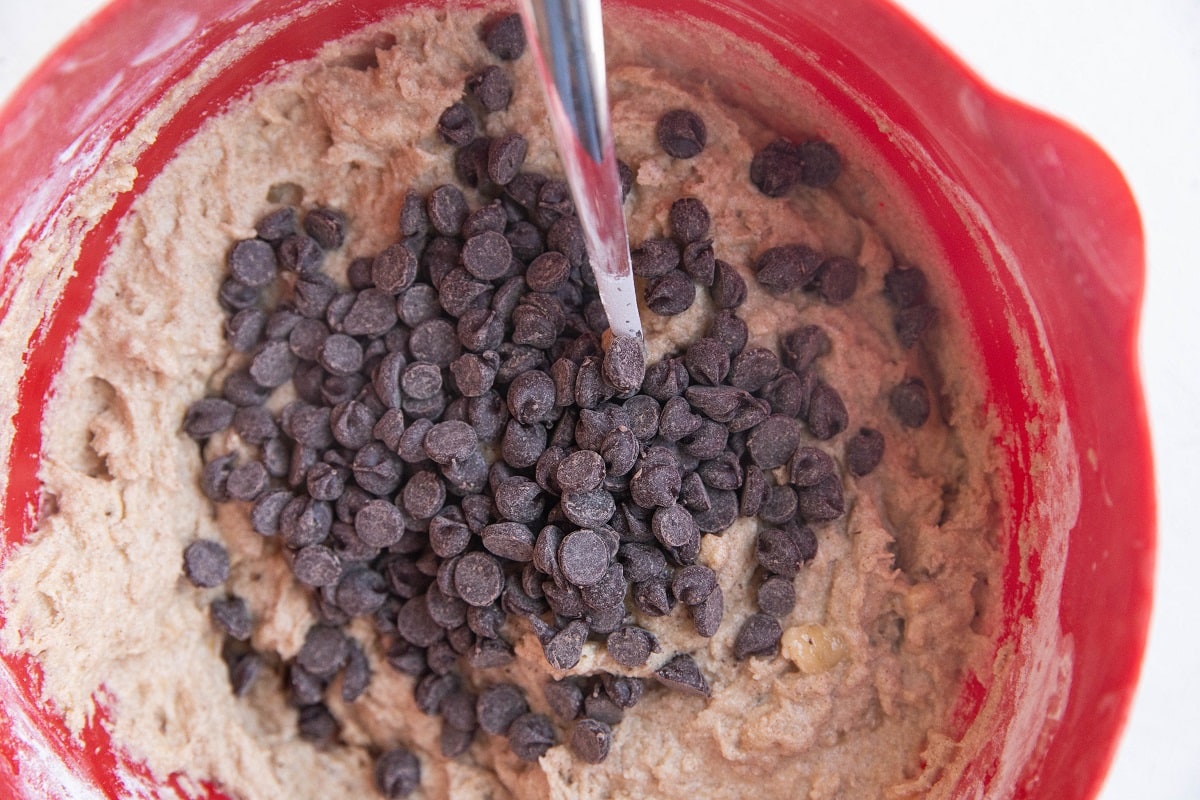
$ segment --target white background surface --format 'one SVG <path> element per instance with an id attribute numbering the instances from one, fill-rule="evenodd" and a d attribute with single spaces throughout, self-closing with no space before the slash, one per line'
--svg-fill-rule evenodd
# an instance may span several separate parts
<path id="1" fill-rule="evenodd" d="M 1143 368 L 1155 445 L 1159 484 L 1160 530 L 1156 604 L 1142 680 L 1125 736 L 1100 800 L 1200 800 L 1200 638 L 1194 628 L 1200 605 L 1200 470 L 1200 368 L 1195 325 L 1188 325 L 1200 300 L 1200 256 L 1193 242 L 1200 227 L 1200 3 L 1195 0 L 1149 0 L 1143 3 L 1091 0 L 905 0 L 901 4 L 995 87 L 1065 119 L 1091 135 L 1109 152 L 1128 178 L 1141 209 L 1146 232 L 1149 269 L 1142 338 Z M 0 98 L 7 96 L 20 80 L 69 30 L 102 4 L 101 0 L 0 0 Z"/>

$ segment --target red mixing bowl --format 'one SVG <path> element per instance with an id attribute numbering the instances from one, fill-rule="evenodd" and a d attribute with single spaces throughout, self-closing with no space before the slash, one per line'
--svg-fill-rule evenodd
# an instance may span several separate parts
<path id="1" fill-rule="evenodd" d="M 1136 362 L 1136 336 L 1143 283 L 1143 239 L 1137 210 L 1121 174 L 1095 144 L 1061 123 L 994 93 L 916 24 L 882 0 L 661 0 L 625 0 L 626 5 L 692 13 L 760 46 L 818 94 L 861 142 L 890 168 L 957 272 L 972 330 L 984 348 L 988 396 L 1005 429 L 997 441 L 1011 491 L 1003 580 L 1004 623 L 996 648 L 1008 663 L 1000 677 L 968 676 L 954 719 L 971 759 L 953 794 L 963 798 L 1088 798 L 1094 796 L 1108 767 L 1136 682 L 1150 611 L 1155 516 L 1149 439 Z M 288 61 L 309 58 L 323 43 L 395 13 L 406 0 L 117 0 L 84 25 L 29 78 L 0 113 L 0 334 L 0 359 L 21 373 L 18 384 L 0 389 L 0 448 L 8 474 L 0 483 L 1 560 L 29 535 L 37 519 L 43 403 L 92 294 L 99 269 L 132 200 L 203 120 Z M 80 742 L 39 701 L 40 672 L 31 658 L 0 657 L 0 797 L 32 798 L 192 797 L 182 786 L 202 785 L 205 797 L 223 797 L 215 788 L 175 776 L 162 785 L 109 741 L 102 699 Z M 137 167 L 137 180 L 106 210 L 73 218 L 66 227 L 83 249 L 75 264 L 62 264 L 61 290 L 29 286 L 23 269 L 33 245 L 68 213 L 70 198 L 117 152 Z M 176 92 L 221 47 L 249 32 L 264 32 L 257 43 L 186 98 Z M 157 136 L 120 144 L 128 132 L 153 120 Z"/>

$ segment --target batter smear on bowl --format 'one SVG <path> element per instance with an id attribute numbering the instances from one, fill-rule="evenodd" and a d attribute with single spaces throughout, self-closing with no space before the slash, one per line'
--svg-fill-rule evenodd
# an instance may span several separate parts
<path id="1" fill-rule="evenodd" d="M 614 15 L 610 92 L 648 349 L 609 334 L 569 195 L 558 169 L 517 18 L 501 11 L 419 10 L 383 25 L 387 43 L 361 59 L 364 38 L 337 44 L 209 120 L 135 203 L 56 386 L 46 422 L 43 480 L 54 507 L 4 571 L 5 647 L 35 654 L 45 673 L 45 696 L 77 731 L 92 714 L 94 696 L 110 708 L 114 739 L 157 773 L 212 781 L 233 798 L 375 793 L 388 797 L 744 797 L 925 797 L 955 768 L 954 701 L 968 672 L 990 673 L 1000 530 L 988 427 L 973 350 L 934 257 L 918 268 L 859 213 L 871 176 L 821 134 L 820 116 L 766 119 L 681 66 L 660 64 L 637 16 Z"/>

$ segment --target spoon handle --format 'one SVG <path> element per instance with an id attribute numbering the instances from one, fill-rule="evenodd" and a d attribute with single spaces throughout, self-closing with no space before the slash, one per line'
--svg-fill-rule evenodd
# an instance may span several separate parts
<path id="1" fill-rule="evenodd" d="M 546 95 L 548 111 L 557 146 L 580 221 L 597 286 L 614 335 L 642 337 L 623 209 L 619 177 L 608 106 L 600 0 L 520 0 L 520 8 L 535 65 Z"/>

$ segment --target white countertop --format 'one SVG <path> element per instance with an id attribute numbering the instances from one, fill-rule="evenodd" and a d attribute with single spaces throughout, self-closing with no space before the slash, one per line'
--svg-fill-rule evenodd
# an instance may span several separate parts
<path id="1" fill-rule="evenodd" d="M 1160 0 L 1136 4 L 1102 0 L 904 0 L 900 3 L 997 88 L 1074 123 L 1101 144 L 1124 170 L 1140 206 L 1146 231 L 1149 269 L 1142 333 L 1142 356 L 1159 480 L 1160 532 L 1156 603 L 1143 675 L 1127 730 L 1100 800 L 1198 800 L 1200 790 L 1200 637 L 1195 632 L 1196 615 L 1200 612 L 1200 580 L 1191 573 L 1200 566 L 1200 363 L 1195 353 L 1195 329 L 1185 323 L 1200 300 L 1200 255 L 1189 250 L 1188 239 L 1200 226 L 1200 3 L 1190 0 Z M 40 3 L 0 0 L 0 98 L 6 97 L 20 80 L 69 30 L 102 4 L 102 0 L 45 0 Z"/>

